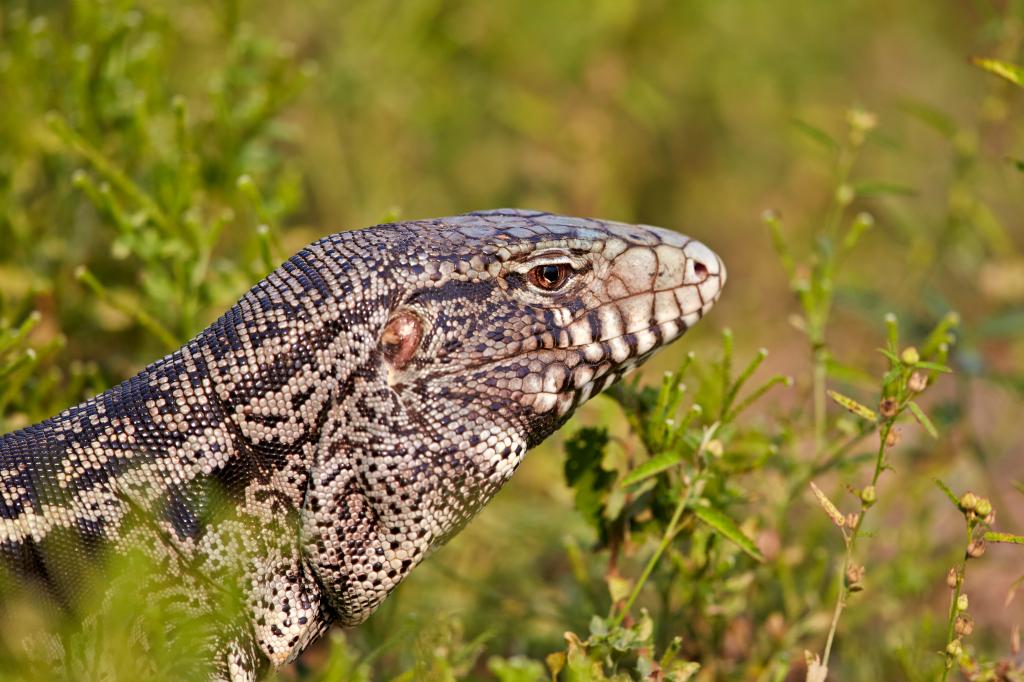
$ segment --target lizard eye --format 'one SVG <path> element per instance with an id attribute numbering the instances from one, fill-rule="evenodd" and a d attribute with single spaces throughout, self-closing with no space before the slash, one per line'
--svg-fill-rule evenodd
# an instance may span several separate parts
<path id="1" fill-rule="evenodd" d="M 566 283 L 572 270 L 571 266 L 566 263 L 549 263 L 547 264 L 539 265 L 531 269 L 528 274 L 528 281 L 533 285 L 545 291 L 554 291 L 559 289 Z"/>

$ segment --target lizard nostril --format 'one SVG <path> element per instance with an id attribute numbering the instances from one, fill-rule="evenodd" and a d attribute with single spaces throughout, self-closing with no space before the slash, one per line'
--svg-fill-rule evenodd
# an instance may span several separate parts
<path id="1" fill-rule="evenodd" d="M 709 271 L 707 265 L 701 261 L 695 259 L 693 262 L 694 275 L 698 282 L 703 282 L 709 275 Z"/>

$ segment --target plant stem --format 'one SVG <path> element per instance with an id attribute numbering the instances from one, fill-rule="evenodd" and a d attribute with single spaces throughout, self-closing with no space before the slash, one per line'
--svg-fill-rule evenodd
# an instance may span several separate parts
<path id="1" fill-rule="evenodd" d="M 847 542 L 847 551 L 844 560 L 844 565 L 840 577 L 839 597 L 837 598 L 824 650 L 822 663 L 825 668 L 827 668 L 830 655 L 839 620 L 846 603 L 846 586 L 845 582 L 846 570 L 850 560 L 850 543 Z"/>
<path id="2" fill-rule="evenodd" d="M 839 620 L 851 592 L 847 576 L 853 564 L 853 552 L 869 506 L 862 498 L 857 523 L 848 535 L 844 532 L 846 547 L 842 568 L 839 578 L 840 582 L 839 591 L 822 658 L 822 665 L 827 668 Z M 886 442 L 895 422 L 897 414 L 883 422 L 879 431 L 880 442 L 871 484 L 875 485 L 884 468 Z"/>
<path id="3" fill-rule="evenodd" d="M 828 351 L 825 336 L 834 296 L 833 280 L 837 265 L 838 250 L 836 246 L 843 217 L 853 197 L 852 190 L 848 186 L 851 171 L 863 139 L 852 135 L 852 128 L 849 147 L 840 149 L 836 162 L 836 180 L 833 200 L 825 220 L 822 232 L 828 246 L 823 248 L 819 247 L 819 262 L 813 280 L 811 294 L 804 301 L 813 358 L 814 442 L 814 462 L 818 461 L 823 455 L 826 442 L 826 430 L 827 406 L 826 395 Z"/>
<path id="4" fill-rule="evenodd" d="M 680 500 L 676 507 L 668 525 L 656 550 L 647 563 L 636 584 L 615 619 L 613 624 L 615 627 L 619 626 L 630 611 L 640 591 L 654 569 L 660 558 L 671 542 L 675 535 L 677 525 L 696 485 L 697 479 L 687 488 L 687 492 Z"/>
<path id="5" fill-rule="evenodd" d="M 814 412 L 814 461 L 817 462 L 821 457 L 825 448 L 826 436 L 827 396 L 826 392 L 827 378 L 827 350 L 823 344 L 815 347 L 813 354 L 813 390 Z"/>
<path id="6" fill-rule="evenodd" d="M 955 624 L 958 613 L 957 603 L 961 594 L 965 574 L 968 555 L 968 549 L 972 540 L 974 527 L 971 521 L 967 519 L 967 539 L 959 566 L 954 569 L 956 573 L 955 585 L 951 593 L 951 601 L 948 615 L 946 643 L 943 653 L 946 657 L 940 679 L 942 682 L 946 682 L 949 672 L 952 668 L 953 662 L 948 652 L 949 645 L 954 639 Z"/>
<path id="7" fill-rule="evenodd" d="M 681 497 L 665 530 L 657 548 L 646 564 L 637 582 L 613 622 L 613 627 L 619 626 L 630 611 L 642 588 L 654 569 L 664 552 L 671 543 L 675 536 L 679 522 L 686 507 L 694 496 L 695 491 L 699 494 L 703 482 L 702 478 L 704 471 L 700 464 L 705 449 L 717 430 L 719 423 L 717 422 L 706 428 L 701 442 L 695 454 L 698 469 L 691 483 L 687 486 L 685 494 Z"/>

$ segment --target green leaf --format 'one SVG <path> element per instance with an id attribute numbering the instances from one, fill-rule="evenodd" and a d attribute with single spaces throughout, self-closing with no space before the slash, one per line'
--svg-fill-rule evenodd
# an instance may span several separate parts
<path id="1" fill-rule="evenodd" d="M 795 118 L 792 122 L 793 127 L 810 140 L 825 148 L 829 152 L 833 154 L 837 154 L 839 150 L 839 144 L 832 136 L 819 128 L 805 121 Z"/>
<path id="2" fill-rule="evenodd" d="M 832 400 L 852 413 L 869 421 L 874 422 L 878 420 L 878 416 L 873 410 L 849 397 L 832 390 L 826 392 Z"/>
<path id="3" fill-rule="evenodd" d="M 744 534 L 732 519 L 720 511 L 710 506 L 694 506 L 693 511 L 697 517 L 721 535 L 735 544 L 747 554 L 759 562 L 764 562 L 764 557 L 753 541 Z"/>
<path id="4" fill-rule="evenodd" d="M 627 599 L 633 587 L 633 580 L 613 574 L 608 574 L 605 579 L 612 603 L 618 603 Z"/>
<path id="5" fill-rule="evenodd" d="M 939 489 L 943 491 L 955 507 L 960 508 L 960 500 L 946 484 L 938 478 L 934 478 L 933 481 Z"/>
<path id="6" fill-rule="evenodd" d="M 682 453 L 678 452 L 670 451 L 657 454 L 633 469 L 625 476 L 621 483 L 622 486 L 629 486 L 639 482 L 673 467 L 682 460 Z"/>
<path id="7" fill-rule="evenodd" d="M 1024 536 L 990 531 L 985 533 L 984 537 L 987 542 L 1019 544 L 1024 545 Z"/>
<path id="8" fill-rule="evenodd" d="M 589 624 L 589 631 L 590 635 L 598 637 L 606 637 L 609 633 L 609 625 L 606 620 L 595 614 L 591 616 Z"/>
<path id="9" fill-rule="evenodd" d="M 947 366 L 937 363 L 925 361 L 919 361 L 912 365 L 916 368 L 925 369 L 942 373 L 952 373 L 952 369 Z"/>
<path id="10" fill-rule="evenodd" d="M 936 428 L 928 416 L 924 412 L 915 402 L 912 401 L 908 403 L 909 409 L 917 420 L 933 438 L 938 438 L 939 434 Z"/>
<path id="11" fill-rule="evenodd" d="M 874 180 L 865 180 L 854 184 L 855 195 L 861 197 L 884 196 L 913 196 L 917 193 L 914 188 L 888 181 Z"/>
<path id="12" fill-rule="evenodd" d="M 521 656 L 514 656 L 510 658 L 504 658 L 495 656 L 488 659 L 487 667 L 499 682 L 539 682 L 546 679 L 544 668 L 540 662 Z"/>
<path id="13" fill-rule="evenodd" d="M 587 427 L 579 430 L 566 442 L 565 447 L 567 455 L 564 467 L 564 473 L 567 484 L 575 490 L 575 507 L 587 521 L 601 533 L 603 533 L 602 513 L 607 499 L 608 490 L 614 481 L 615 474 L 604 469 L 601 465 L 609 438 L 606 429 Z"/>
<path id="14" fill-rule="evenodd" d="M 886 349 L 878 348 L 880 349 L 876 349 L 887 358 L 894 365 L 901 365 L 902 361 L 898 355 Z"/>
<path id="15" fill-rule="evenodd" d="M 908 114 L 931 128 L 948 139 L 952 139 L 957 132 L 958 128 L 954 120 L 946 113 L 925 103 L 909 99 L 900 102 L 900 107 Z"/>
<path id="16" fill-rule="evenodd" d="M 1015 64 L 996 59 L 988 58 L 974 57 L 971 60 L 974 65 L 980 68 L 1003 78 L 1021 87 L 1024 87 L 1024 68 Z"/>
<path id="17" fill-rule="evenodd" d="M 569 438 L 565 445 L 567 456 L 564 467 L 565 480 L 569 486 L 575 486 L 587 473 L 600 465 L 605 448 L 609 440 L 606 429 L 597 427 L 585 427 L 580 429 Z"/>
<path id="18" fill-rule="evenodd" d="M 545 657 L 545 662 L 552 676 L 552 679 L 556 679 L 559 674 L 565 667 L 567 660 L 567 654 L 564 652 L 554 652 Z"/>

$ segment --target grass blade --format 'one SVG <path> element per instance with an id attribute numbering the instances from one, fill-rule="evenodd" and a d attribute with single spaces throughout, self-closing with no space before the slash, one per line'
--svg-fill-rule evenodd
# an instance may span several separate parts
<path id="1" fill-rule="evenodd" d="M 765 560 L 762 554 L 753 541 L 744 534 L 730 517 L 718 510 L 707 506 L 695 506 L 693 511 L 697 518 L 709 526 L 718 533 L 735 544 L 743 551 L 762 564 Z"/>
<path id="2" fill-rule="evenodd" d="M 1016 535 L 1008 533 L 996 532 L 990 531 L 985 533 L 984 537 L 986 541 L 990 542 L 1003 543 L 1020 544 L 1024 545 L 1024 536 Z"/>
<path id="3" fill-rule="evenodd" d="M 933 480 L 937 487 L 945 494 L 955 507 L 959 508 L 960 504 L 960 500 L 944 482 L 937 478 L 933 479 Z"/>
<path id="4" fill-rule="evenodd" d="M 975 66 L 1001 77 L 1021 87 L 1024 87 L 1024 68 L 1015 64 L 996 59 L 988 58 L 975 57 L 970 60 Z"/>
<path id="5" fill-rule="evenodd" d="M 623 479 L 620 485 L 624 487 L 632 485 L 658 474 L 671 468 L 677 464 L 682 460 L 682 453 L 669 451 L 657 454 L 630 471 Z"/>
<path id="6" fill-rule="evenodd" d="M 912 401 L 908 403 L 908 407 L 918 421 L 933 438 L 938 438 L 939 436 L 938 431 L 930 419 L 916 403 Z"/>
<path id="7" fill-rule="evenodd" d="M 832 390 L 826 392 L 832 400 L 852 413 L 868 421 L 875 422 L 878 420 L 878 416 L 873 410 L 849 397 Z"/>

